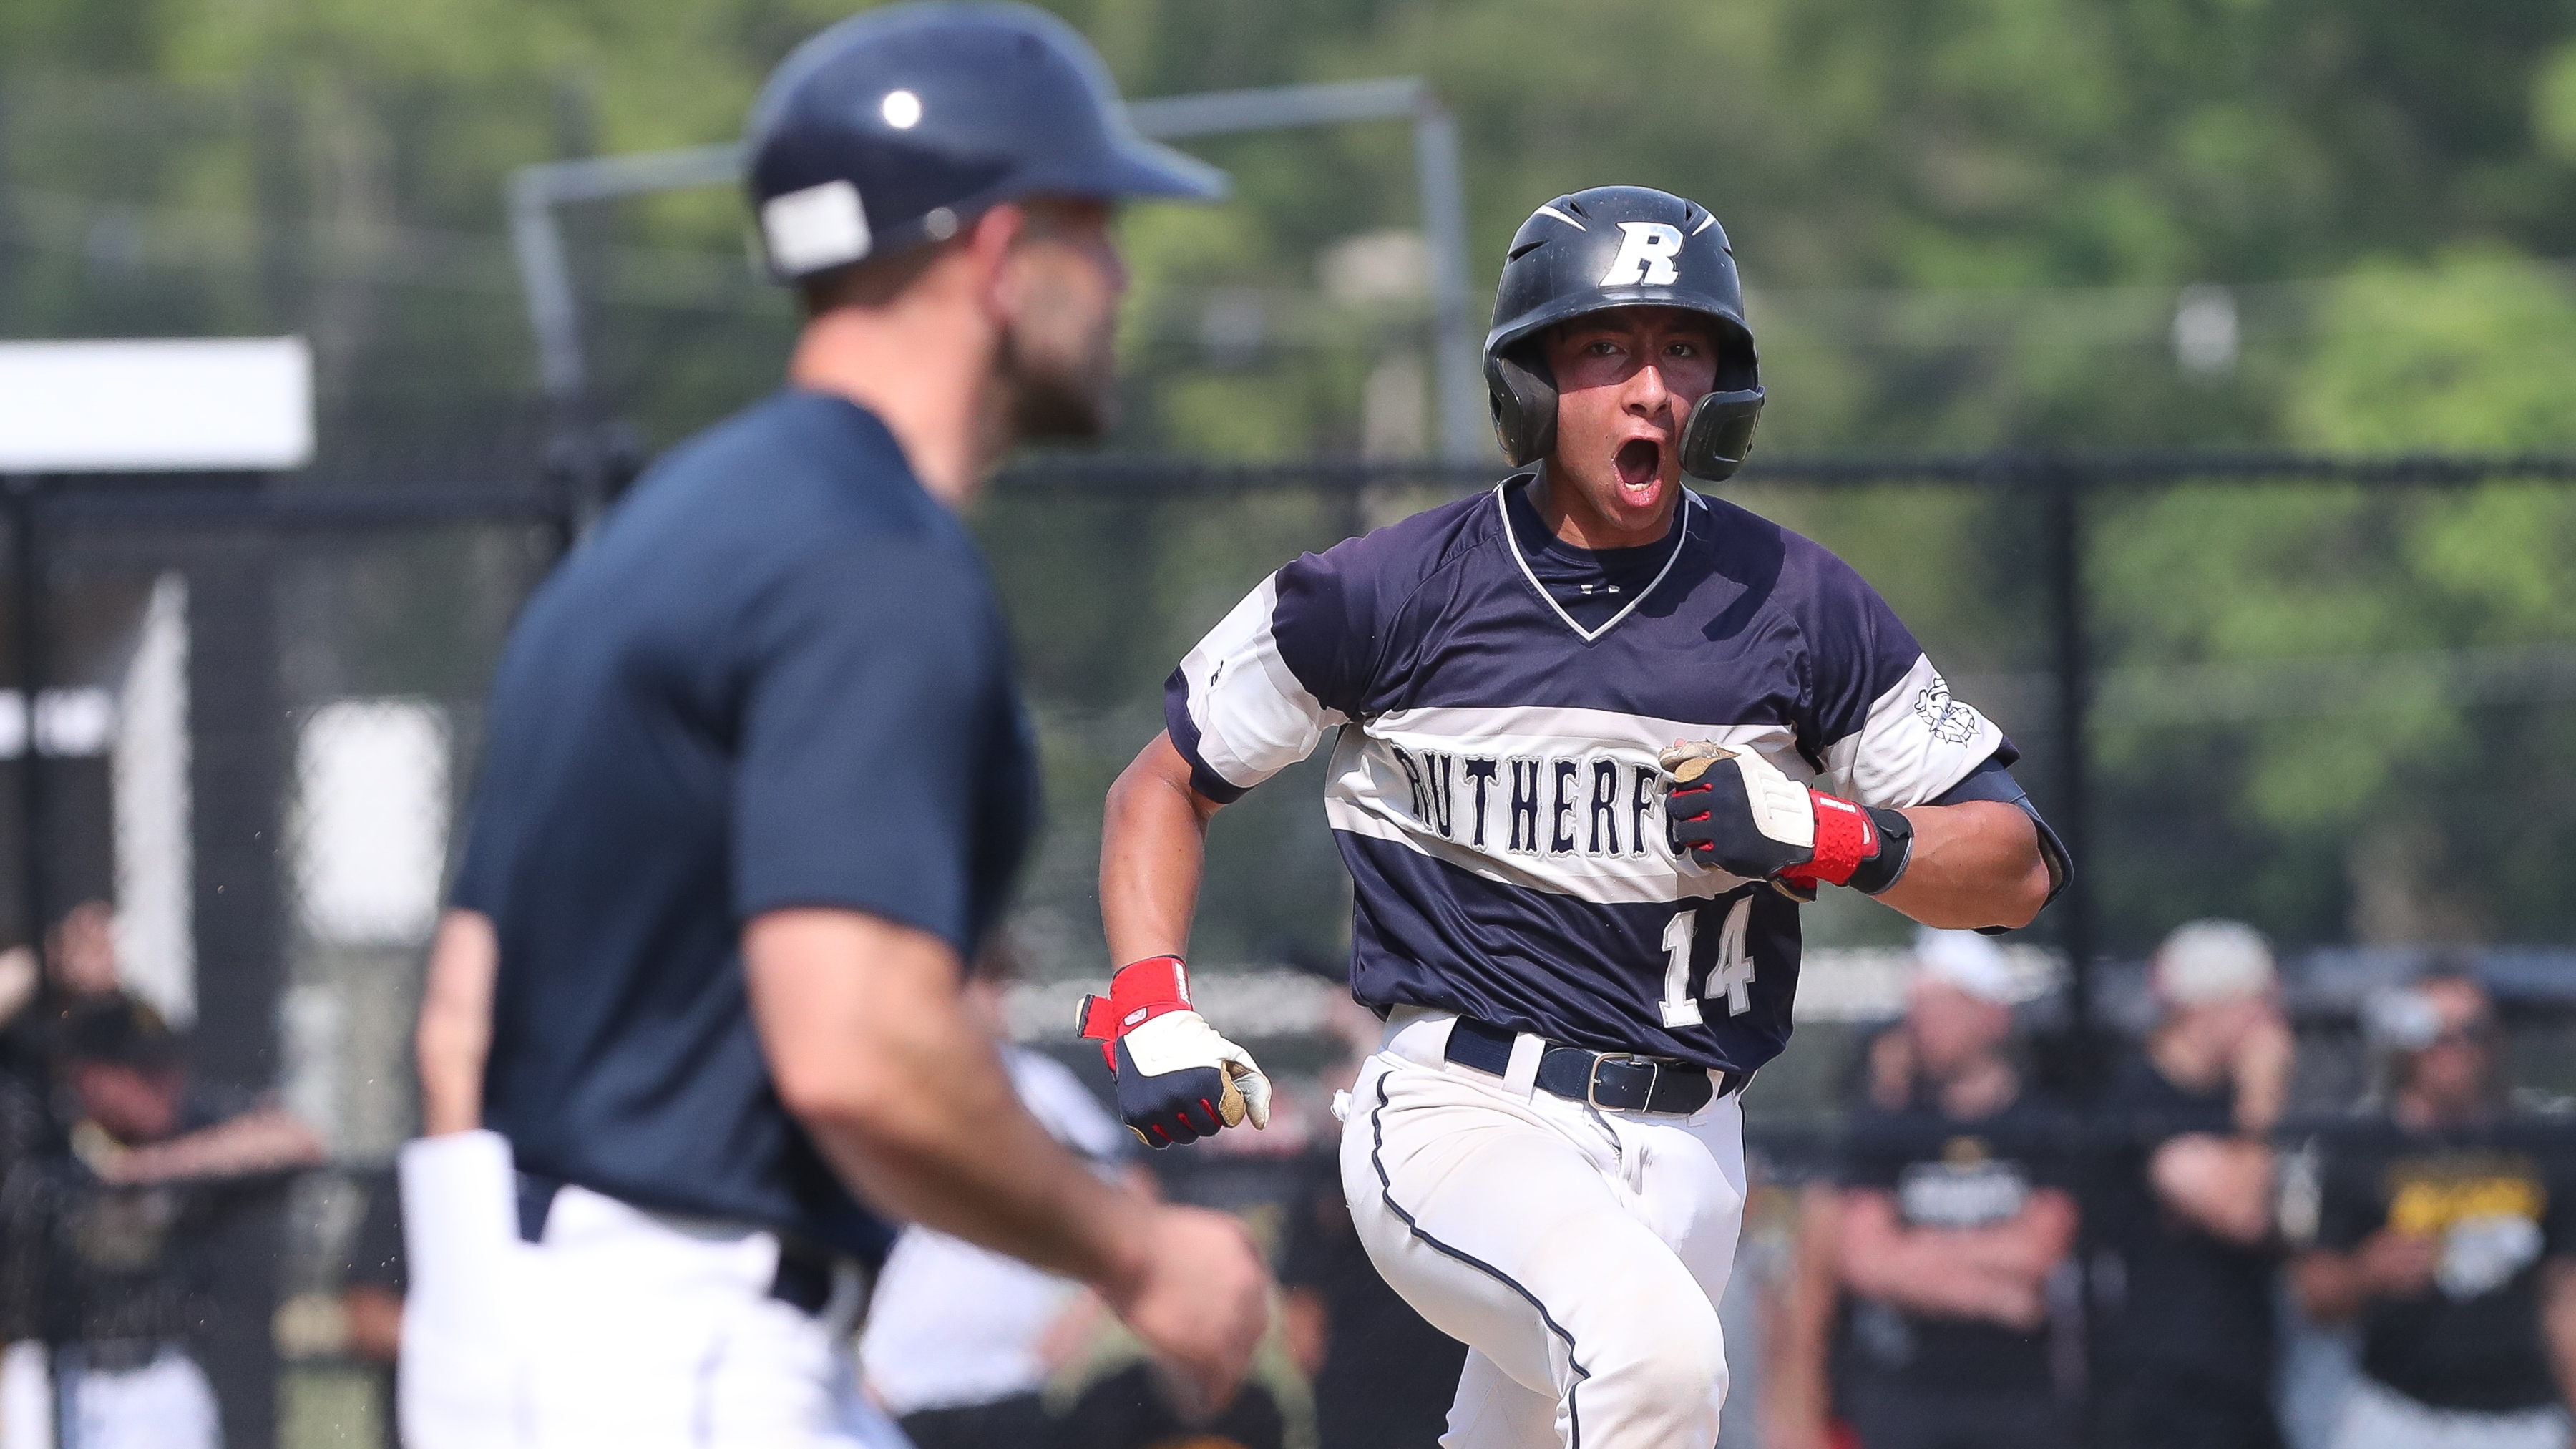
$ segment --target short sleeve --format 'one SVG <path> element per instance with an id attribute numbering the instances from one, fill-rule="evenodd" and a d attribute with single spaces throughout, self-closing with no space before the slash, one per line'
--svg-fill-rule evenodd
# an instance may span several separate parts
<path id="1" fill-rule="evenodd" d="M 2318 1221 L 2315 1243 L 2320 1248 L 2341 1252 L 2355 1249 L 2385 1223 L 2385 1205 L 2377 1189 L 2377 1172 L 2363 1161 L 2332 1156 L 2331 1151 L 2320 1175 Z"/>
<path id="2" fill-rule="evenodd" d="M 2547 1198 L 2541 1224 L 2545 1251 L 2551 1257 L 2576 1257 L 2576 1173 L 2560 1162 L 2552 1161 L 2545 1175 Z"/>
<path id="3" fill-rule="evenodd" d="M 976 934 L 979 802 L 998 773 L 1017 774 L 1019 742 L 1001 626 L 981 566 L 965 553 L 910 534 L 818 542 L 785 568 L 747 608 L 743 627 L 748 674 L 743 684 L 733 808 L 734 908 L 741 920 L 784 907 L 831 907 L 865 912 L 929 931 L 967 955 Z"/>
<path id="4" fill-rule="evenodd" d="M 495 787 L 487 740 L 484 746 L 486 757 L 469 798 L 461 848 L 448 889 L 448 904 L 453 908 L 479 912 L 488 916 L 496 913 L 501 895 L 497 878 L 500 852 L 492 838 L 491 812 L 487 809 L 488 797 Z"/>
<path id="5" fill-rule="evenodd" d="M 1308 554 L 1264 580 L 1180 662 L 1166 684 L 1166 723 L 1172 742 L 1192 767 L 1194 789 L 1208 798 L 1226 804 L 1313 751 L 1325 730 L 1345 722 L 1363 688 L 1367 632 L 1352 621 L 1339 559 Z"/>
<path id="6" fill-rule="evenodd" d="M 1892 1191 L 1897 1187 L 1906 1166 L 1917 1157 L 1916 1132 L 1901 1114 L 1871 1109 L 1856 1113 L 1850 1121 L 1836 1170 L 1836 1181 L 1845 1188 Z"/>
<path id="7" fill-rule="evenodd" d="M 1998 726 L 1965 701 L 1956 699 L 1939 671 L 1885 600 L 1853 570 L 1831 557 L 1818 576 L 1816 604 L 1810 619 L 1809 721 L 1829 789 L 1867 805 L 1897 809 L 1922 804 L 1942 794 L 1992 757 L 2008 765 L 2015 756 Z"/>

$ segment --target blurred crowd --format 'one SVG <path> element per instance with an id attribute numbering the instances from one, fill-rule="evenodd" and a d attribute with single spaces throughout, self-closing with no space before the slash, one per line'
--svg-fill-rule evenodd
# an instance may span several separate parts
<path id="1" fill-rule="evenodd" d="M 2496 1002 L 2469 971 L 2439 966 L 2371 1001 L 2363 1021 L 2374 1067 L 2365 1099 L 2313 1120 L 2284 1117 L 2297 1057 L 2270 950 L 2248 926 L 2204 920 L 2173 931 L 2150 966 L 2156 1024 L 2115 1059 L 2079 1063 L 2091 1081 L 2045 1082 L 2015 1030 L 2016 981 L 1992 943 L 1966 932 L 1921 935 L 1906 1014 L 1862 1051 L 1838 1170 L 1798 1192 L 1791 1267 L 1779 1276 L 1765 1343 L 1764 1449 L 1956 1449 L 2277 1449 L 2284 1444 L 2285 1342 L 2350 1349 L 2348 1367 L 2329 1367 L 2311 1441 L 2335 1449 L 2562 1449 L 2576 1366 L 2576 1166 L 2554 1107 L 2507 1090 Z"/>
<path id="2" fill-rule="evenodd" d="M 2370 1000 L 2361 1021 L 2372 1065 L 2363 1099 L 2324 1113 L 2291 1109 L 2299 1053 L 2270 949 L 2248 926 L 2204 920 L 2173 931 L 2149 968 L 2155 1020 L 2143 1037 L 2075 1060 L 2045 1051 L 2028 979 L 1989 939 L 1962 931 L 1919 934 L 1903 1017 L 1858 1043 L 1831 1169 L 1764 1189 L 1788 1210 L 1773 1269 L 1742 1275 L 1761 1299 L 1746 1328 L 1727 1449 L 2565 1449 L 2576 1349 L 2576 1133 L 2554 1104 L 2508 1089 L 2498 1005 L 2472 972 L 2438 965 Z M 117 986 L 110 914 L 96 902 L 69 913 L 38 951 L 0 952 L 0 1446 L 208 1449 L 223 1442 L 216 1400 L 201 1364 L 213 1318 L 207 1286 L 226 1216 L 286 1174 L 323 1162 L 321 1138 L 277 1102 L 199 1080 L 183 1033 Z M 1237 1449 L 1392 1449 L 1436 1443 L 1464 1353 L 1388 1291 L 1358 1245 L 1330 1160 L 1317 1157 L 1267 1219 L 1282 1285 L 1279 1321 L 1250 1385 L 1227 1405 L 1196 1404 L 1082 1288 L 934 1232 L 909 1231 L 882 1271 L 861 1346 L 871 1399 L 918 1449 L 1145 1449 L 1181 1443 Z M 1105 1175 L 1157 1190 L 1139 1152 L 1074 1069 L 1009 1042 L 1000 1006 L 1010 962 L 993 959 L 971 989 L 1023 1096 L 1048 1129 Z M 341 1354 L 391 1377 L 405 1291 L 398 1194 L 388 1178 L 364 1180 L 338 1298 Z M 1324 1068 L 1325 1090 L 1375 1042 L 1355 1007 L 1344 1060 Z M 2302 1374 L 2311 1403 L 2302 1432 L 2285 1430 L 2284 1405 Z M 2293 1360 L 2320 1343 L 2339 1365 L 2322 1376 Z"/>
<path id="3" fill-rule="evenodd" d="M 320 1164 L 327 1154 L 319 1134 L 273 1099 L 204 1081 L 192 1071 L 186 1036 L 118 985 L 112 910 L 95 900 L 73 909 L 47 933 L 41 954 L 23 947 L 0 954 L 0 1345 L 0 1444 L 88 1449 L 211 1449 L 223 1439 L 217 1402 L 201 1362 L 207 1337 L 223 1328 L 210 1306 L 213 1257 L 229 1218 L 290 1172 Z"/>

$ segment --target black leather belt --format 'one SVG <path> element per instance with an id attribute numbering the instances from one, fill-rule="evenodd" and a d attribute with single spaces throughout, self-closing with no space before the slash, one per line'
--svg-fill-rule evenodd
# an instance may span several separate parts
<path id="1" fill-rule="evenodd" d="M 77 1367 L 78 1371 L 93 1373 L 127 1373 L 147 1368 L 157 1361 L 166 1345 L 164 1340 L 132 1338 L 108 1340 L 85 1340 L 56 1351 L 64 1354 L 64 1367 Z"/>
<path id="2" fill-rule="evenodd" d="M 1600 1109 L 1684 1115 L 1697 1112 L 1715 1100 L 1742 1091 L 1751 1073 L 1719 1072 L 1672 1060 L 1625 1053 L 1600 1053 L 1572 1046 L 1548 1045 L 1542 1053 L 1534 1085 L 1557 1096 L 1588 1103 Z M 1454 1020 L 1444 1053 L 1445 1060 L 1499 1076 L 1507 1074 L 1516 1033 L 1463 1016 Z"/>
<path id="3" fill-rule="evenodd" d="M 821 1314 L 832 1298 L 836 1264 L 840 1261 L 835 1254 L 781 1234 L 779 1260 L 767 1295 L 811 1315 Z M 523 1242 L 540 1243 L 554 1199 L 566 1183 L 523 1171 L 517 1174 L 519 1231 Z"/>

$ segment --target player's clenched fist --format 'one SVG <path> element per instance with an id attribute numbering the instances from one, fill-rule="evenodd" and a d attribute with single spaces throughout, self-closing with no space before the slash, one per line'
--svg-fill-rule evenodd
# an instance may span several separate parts
<path id="1" fill-rule="evenodd" d="M 1249 1119 L 1257 1130 L 1269 1121 L 1270 1084 L 1249 1053 L 1217 1032 L 1190 1004 L 1185 963 L 1175 956 L 1160 956 L 1128 964 L 1114 975 L 1110 996 L 1085 996 L 1077 1022 L 1079 1034 L 1099 1041 L 1115 1081 L 1117 1109 L 1126 1124 L 1144 1143 L 1157 1148 L 1193 1141 Z"/>
<path id="2" fill-rule="evenodd" d="M 1179 1373 L 1189 1416 L 1212 1414 L 1231 1401 L 1269 1324 L 1270 1281 L 1262 1256 L 1239 1220 L 1218 1211 L 1154 1204 L 1136 1221 L 1138 1250 L 1101 1285 L 1109 1305 L 1165 1364 Z"/>
<path id="3" fill-rule="evenodd" d="M 1794 781 L 1757 754 L 1703 741 L 1674 744 L 1658 759 L 1669 777 L 1665 811 L 1669 843 L 1676 854 L 1745 879 L 1767 880 L 1795 899 L 1812 901 L 1818 881 L 1878 894 L 1894 884 L 1905 868 L 1912 844 L 1912 826 L 1899 811 L 1863 806 Z"/>

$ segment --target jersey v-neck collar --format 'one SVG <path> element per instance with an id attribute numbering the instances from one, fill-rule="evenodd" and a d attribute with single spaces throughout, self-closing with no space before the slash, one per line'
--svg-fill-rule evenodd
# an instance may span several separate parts
<path id="1" fill-rule="evenodd" d="M 1706 506 L 1694 490 L 1682 488 L 1683 504 L 1676 512 L 1673 546 L 1660 569 L 1621 609 L 1595 628 L 1587 629 L 1577 622 L 1536 575 L 1523 548 L 1510 513 L 1508 491 L 1512 484 L 1525 478 L 1535 482 L 1536 472 L 1504 479 L 1493 491 L 1499 522 L 1512 557 L 1529 586 L 1565 626 L 1586 644 L 1596 642 L 1632 614 L 1655 590 L 1670 573 L 1688 541 L 1690 508 Z"/>

